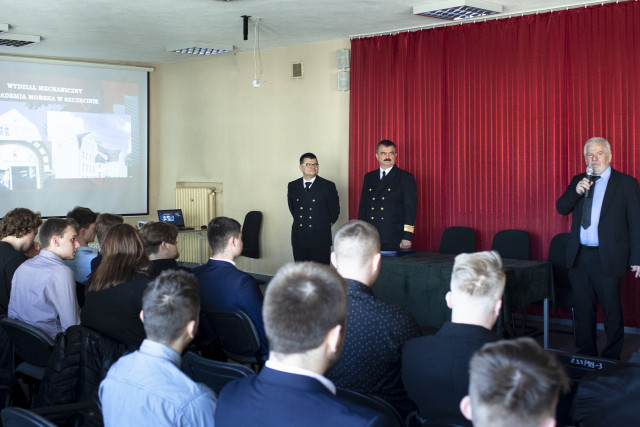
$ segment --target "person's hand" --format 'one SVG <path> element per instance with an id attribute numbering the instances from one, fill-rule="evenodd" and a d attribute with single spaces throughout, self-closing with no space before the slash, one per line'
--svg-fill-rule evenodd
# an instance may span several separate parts
<path id="1" fill-rule="evenodd" d="M 631 267 L 631 271 L 635 273 L 635 278 L 636 278 L 640 277 L 640 266 L 636 265 L 632 266 Z"/>
<path id="2" fill-rule="evenodd" d="M 576 191 L 579 195 L 583 195 L 587 189 L 591 188 L 592 182 L 586 177 L 581 180 L 578 183 L 576 187 Z"/>
<path id="3" fill-rule="evenodd" d="M 404 250 L 410 249 L 412 245 L 412 242 L 408 240 L 404 239 L 402 240 L 401 241 L 399 247 Z"/>
<path id="4" fill-rule="evenodd" d="M 32 245 L 24 254 L 27 258 L 32 258 L 39 254 L 41 247 L 39 243 L 34 241 Z"/>

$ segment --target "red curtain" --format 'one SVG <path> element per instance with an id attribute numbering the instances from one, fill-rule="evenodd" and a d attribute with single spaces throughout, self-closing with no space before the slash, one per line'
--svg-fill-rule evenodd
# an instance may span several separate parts
<path id="1" fill-rule="evenodd" d="M 518 228 L 529 232 L 532 242 L 532 259 L 546 260 L 549 242 L 556 233 L 568 231 L 571 219 L 557 214 L 554 204 L 574 175 L 586 169 L 581 146 L 592 136 L 603 136 L 612 143 L 613 168 L 640 178 L 640 44 L 640 4 L 634 1 L 397 34 L 352 40 L 351 64 L 349 204 L 350 218 L 356 218 L 363 174 L 378 167 L 374 154 L 376 142 L 389 138 L 398 145 L 398 166 L 415 174 L 418 187 L 418 210 L 414 246 L 417 250 L 436 251 L 443 230 L 450 226 L 470 226 L 476 230 L 479 250 L 489 250 L 494 233 L 502 229 Z M 623 292 L 626 325 L 640 326 L 640 291 L 636 291 L 640 281 L 626 277 Z"/>

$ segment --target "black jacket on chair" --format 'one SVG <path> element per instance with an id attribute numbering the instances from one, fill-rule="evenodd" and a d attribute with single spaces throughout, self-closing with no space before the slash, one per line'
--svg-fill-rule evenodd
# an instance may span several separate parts
<path id="1" fill-rule="evenodd" d="M 100 383 L 105 377 L 110 367 L 121 356 L 134 349 L 129 349 L 125 346 L 98 332 L 82 326 L 71 326 L 63 333 L 57 335 L 54 350 L 45 372 L 34 406 L 52 406 L 87 401 L 98 402 L 98 391 Z"/>

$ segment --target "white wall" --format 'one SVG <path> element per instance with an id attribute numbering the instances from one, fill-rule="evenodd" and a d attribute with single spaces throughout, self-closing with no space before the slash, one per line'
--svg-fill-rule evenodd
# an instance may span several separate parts
<path id="1" fill-rule="evenodd" d="M 263 51 L 261 55 L 263 66 L 262 85 L 258 88 L 251 87 L 254 76 L 253 52 L 209 57 L 158 65 L 150 77 L 150 205 L 151 219 L 158 208 L 171 207 L 174 203 L 174 188 L 177 181 L 223 182 L 223 193 L 218 205 L 218 214 L 234 218 L 242 223 L 245 213 L 251 210 L 260 210 L 264 215 L 261 246 L 262 257 L 257 260 L 238 258 L 238 267 L 254 273 L 273 274 L 283 264 L 292 260 L 290 241 L 291 216 L 286 204 L 286 184 L 301 175 L 298 166 L 300 154 L 310 151 L 317 155 L 320 165 L 320 175 L 335 182 L 338 188 L 341 203 L 341 216 L 334 231 L 347 220 L 349 92 L 337 91 L 336 50 L 350 47 L 347 39 L 330 42 Z M 304 79 L 291 79 L 291 63 L 300 61 L 304 63 Z"/>

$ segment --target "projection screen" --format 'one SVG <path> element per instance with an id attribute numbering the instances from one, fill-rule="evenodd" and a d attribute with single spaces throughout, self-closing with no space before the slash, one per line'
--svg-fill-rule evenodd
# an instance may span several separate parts
<path id="1" fill-rule="evenodd" d="M 0 60 L 0 217 L 18 206 L 41 212 L 44 217 L 63 216 L 75 206 L 86 206 L 97 212 L 106 212 L 127 215 L 148 214 L 148 70 L 109 68 Z"/>

